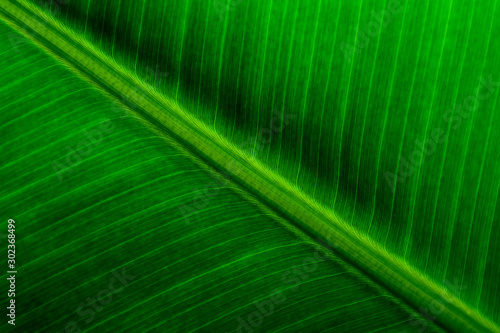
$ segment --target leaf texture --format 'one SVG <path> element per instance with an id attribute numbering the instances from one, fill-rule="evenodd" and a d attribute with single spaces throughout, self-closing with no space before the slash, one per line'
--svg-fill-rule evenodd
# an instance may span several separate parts
<path id="1" fill-rule="evenodd" d="M 36 66 L 21 58 L 23 54 L 40 60 L 44 57 L 33 47 L 6 45 L 4 95 L 13 112 L 5 113 L 5 130 L 20 132 L 15 142 L 4 145 L 6 161 L 1 174 L 18 176 L 23 187 L 8 181 L 3 197 L 11 212 L 37 207 L 29 219 L 44 221 L 50 215 L 46 234 L 59 230 L 54 220 L 81 213 L 70 226 L 95 215 L 92 211 L 102 200 L 105 224 L 120 221 L 112 212 L 123 205 L 123 219 L 136 215 L 134 193 L 148 198 L 138 200 L 140 207 L 153 207 L 149 221 L 163 225 L 190 207 L 199 194 L 192 185 L 173 185 L 166 198 L 154 192 L 154 180 L 170 176 L 190 180 L 189 170 L 208 179 L 215 169 L 227 172 L 231 178 L 230 188 L 259 206 L 246 205 L 236 194 L 216 195 L 205 209 L 194 208 L 195 216 L 208 214 L 206 221 L 180 233 L 185 219 L 172 226 L 173 236 L 154 235 L 186 254 L 185 248 L 217 222 L 228 203 L 244 205 L 231 229 L 236 238 L 274 226 L 261 236 L 246 237 L 243 250 L 265 259 L 250 245 L 269 246 L 269 271 L 262 264 L 253 276 L 276 276 L 290 266 L 287 246 L 296 246 L 277 239 L 298 239 L 305 257 L 313 252 L 305 245 L 308 238 L 336 241 L 334 252 L 349 264 L 330 263 L 329 270 L 308 288 L 319 291 L 314 297 L 300 296 L 319 306 L 304 313 L 298 301 L 289 306 L 287 315 L 265 319 L 261 331 L 324 331 L 329 319 L 338 324 L 340 313 L 358 313 L 347 308 L 361 301 L 384 300 L 359 306 L 360 318 L 380 317 L 366 314 L 375 308 L 388 315 L 362 325 L 354 320 L 339 331 L 409 330 L 422 328 L 438 330 L 431 321 L 453 331 L 498 331 L 499 298 L 498 229 L 499 158 L 497 122 L 498 66 L 494 56 L 500 46 L 493 32 L 499 28 L 497 2 L 401 2 L 388 0 L 351 2 L 237 2 L 221 8 L 214 2 L 133 2 L 121 1 L 56 3 L 44 10 L 25 1 L 7 2 L 1 6 L 4 20 L 27 35 L 24 24 L 37 30 L 31 39 L 75 72 L 59 68 L 45 88 L 20 95 L 25 80 L 36 86 L 38 71 L 48 72 L 49 65 Z M 155 313 L 158 326 L 122 325 L 122 313 L 142 302 L 145 293 L 163 294 L 171 282 L 194 293 L 206 289 L 196 276 L 207 274 L 207 281 L 216 281 L 217 269 L 226 270 L 225 264 L 210 258 L 214 271 L 199 265 L 205 258 L 223 256 L 231 269 L 235 257 L 225 257 L 224 241 L 209 232 L 204 238 L 214 250 L 188 260 L 202 271 L 185 273 L 186 285 L 171 278 L 155 290 L 137 292 L 137 297 L 93 327 L 96 331 L 121 327 L 135 331 L 162 330 L 170 322 L 172 331 L 212 330 L 211 326 L 231 330 L 231 323 L 213 320 L 224 307 L 198 319 L 209 323 L 183 327 L 181 317 L 205 312 L 189 305 L 175 305 L 176 314 Z M 74 135 L 73 144 L 76 148 L 83 133 L 74 128 L 96 128 L 99 116 L 116 108 L 116 98 L 128 107 L 122 127 L 95 165 L 90 157 L 83 159 L 81 172 L 72 168 L 64 182 L 54 184 L 54 169 L 28 166 L 43 160 L 46 166 L 72 148 L 56 140 Z M 103 104 L 71 126 L 67 109 L 85 110 L 83 97 Z M 232 271 L 235 286 L 228 296 L 205 297 L 216 302 L 235 299 L 235 289 L 251 290 L 254 286 L 241 284 L 248 279 Z M 119 223 L 111 243 L 121 246 L 129 241 L 124 221 Z M 79 190 L 85 197 L 97 184 L 104 190 L 94 198 L 69 203 Z M 107 257 L 103 262 L 88 260 L 104 272 L 117 265 Z M 404 302 L 428 316 L 416 324 Z M 40 204 L 43 192 L 61 207 L 59 214 L 47 204 Z M 341 297 L 340 287 L 360 283 L 364 287 Z M 123 172 L 140 157 L 151 156 L 151 162 Z M 48 260 L 67 260 L 67 254 L 59 258 L 49 250 L 26 260 L 30 262 L 47 252 Z M 47 124 L 42 133 L 33 123 L 40 119 L 50 119 L 57 127 Z M 75 234 L 75 244 L 92 249 L 91 241 Z M 138 148 L 126 147 L 137 141 L 149 153 L 131 154 Z M 321 314 L 322 306 L 338 299 L 339 306 Z M 245 230 L 253 213 L 258 225 L 253 231 Z M 248 306 L 248 297 L 242 296 L 242 305 L 232 304 L 231 311 Z M 114 185 L 122 191 L 125 202 L 112 194 Z M 352 264 L 364 274 L 345 272 Z M 74 85 L 55 80 L 65 74 Z M 277 286 L 266 281 L 264 295 Z M 105 243 L 95 247 L 96 252 L 113 247 Z M 52 85 L 57 91 L 57 99 L 47 93 Z M 244 267 L 252 267 L 252 259 L 242 259 Z M 375 283 L 402 300 L 397 302 Z M 133 258 L 141 250 L 126 248 Z M 378 21 L 378 33 L 369 32 L 374 23 Z M 47 177 L 53 185 L 40 189 Z M 216 286 L 231 286 L 230 278 Z M 293 311 L 304 314 L 303 320 L 294 317 Z M 19 57 L 19 62 L 12 64 L 11 53 Z M 107 164 L 110 176 L 101 179 Z M 75 254 L 75 265 L 85 260 Z M 32 75 L 18 74 L 29 67 Z M 12 37 L 12 31 L 5 27 L 4 35 Z M 195 237 L 182 245 L 182 238 Z M 142 142 L 148 135 L 153 143 Z M 278 219 L 286 228 L 274 224 Z M 164 207 L 154 205 L 165 200 Z"/>

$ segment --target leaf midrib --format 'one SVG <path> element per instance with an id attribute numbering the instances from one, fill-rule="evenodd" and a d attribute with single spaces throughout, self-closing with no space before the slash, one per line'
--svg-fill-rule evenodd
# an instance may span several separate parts
<path id="1" fill-rule="evenodd" d="M 256 197 L 267 206 L 283 214 L 297 226 L 311 236 L 333 240 L 340 245 L 336 249 L 342 257 L 373 278 L 378 282 L 416 308 L 429 308 L 433 302 L 442 300 L 443 310 L 437 318 L 439 324 L 454 331 L 475 332 L 495 331 L 500 332 L 498 326 L 448 292 L 443 286 L 439 286 L 426 276 L 351 227 L 330 210 L 320 205 L 286 180 L 267 168 L 254 158 L 247 155 L 234 145 L 185 111 L 174 101 L 157 92 L 99 50 L 50 16 L 43 13 L 35 6 L 25 1 L 18 1 L 17 5 L 4 0 L 0 5 L 0 15 L 15 29 L 26 35 L 21 27 L 22 23 L 39 34 L 27 37 L 36 44 L 88 78 L 93 85 L 115 97 L 125 96 L 133 106 L 133 112 L 166 135 L 173 138 L 208 165 L 228 172 L 232 180 Z"/>

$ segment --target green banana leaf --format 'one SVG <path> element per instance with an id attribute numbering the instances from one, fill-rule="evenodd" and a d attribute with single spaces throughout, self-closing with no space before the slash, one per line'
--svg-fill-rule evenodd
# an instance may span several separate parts
<path id="1" fill-rule="evenodd" d="M 0 3 L 1 139 L 0 241 L 5 256 L 1 332 L 500 332 L 500 139 L 498 101 L 500 82 L 498 1 L 421 0 L 297 1 L 216 0 L 152 1 L 4 0 Z"/>

